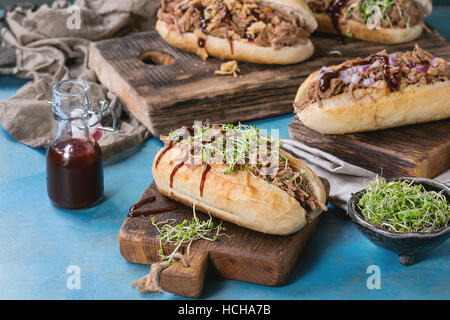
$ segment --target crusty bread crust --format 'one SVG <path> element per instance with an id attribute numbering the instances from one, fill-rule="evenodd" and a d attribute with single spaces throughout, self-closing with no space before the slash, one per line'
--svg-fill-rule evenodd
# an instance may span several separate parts
<path id="1" fill-rule="evenodd" d="M 408 29 L 404 28 L 393 28 L 369 29 L 366 24 L 360 23 L 349 19 L 346 23 L 340 25 L 342 34 L 351 33 L 353 38 L 380 43 L 393 44 L 409 42 L 417 38 L 421 35 L 423 28 L 421 25 L 415 25 Z M 336 34 L 336 31 L 329 16 L 325 13 L 320 13 L 318 14 L 314 14 L 318 23 L 318 31 L 328 33 Z"/>
<path id="2" fill-rule="evenodd" d="M 304 44 L 291 47 L 284 47 L 276 51 L 271 47 L 262 47 L 249 43 L 233 40 L 233 52 L 231 52 L 229 40 L 207 35 L 204 50 L 198 46 L 198 37 L 193 33 L 187 33 L 181 34 L 168 28 L 166 23 L 162 21 L 158 21 L 156 25 L 156 29 L 163 39 L 171 45 L 178 48 L 202 56 L 205 49 L 209 56 L 225 59 L 232 59 L 249 62 L 263 64 L 280 64 L 280 65 L 297 63 L 305 60 L 312 56 L 314 48 L 312 43 L 308 38 Z"/>
<path id="3" fill-rule="evenodd" d="M 203 166 L 192 167 L 185 165 L 179 168 L 173 178 L 173 188 L 170 187 L 170 176 L 173 169 L 184 157 L 183 151 L 179 148 L 172 148 L 165 153 L 156 168 L 155 164 L 161 150 L 156 154 L 152 169 L 154 180 L 159 191 L 164 195 L 191 207 L 195 204 L 195 208 L 219 218 L 253 230 L 269 234 L 282 235 L 290 234 L 299 230 L 307 223 L 305 209 L 292 197 L 286 192 L 260 178 L 255 177 L 246 171 L 236 171 L 228 175 L 222 174 L 227 165 L 215 165 L 208 173 L 204 182 L 203 196 L 201 197 L 199 188 L 203 170 Z M 326 202 L 325 188 L 316 174 L 299 160 L 280 150 L 294 166 L 305 170 L 306 174 L 305 179 L 309 182 L 315 197 L 322 203 Z M 322 211 L 320 208 L 311 213 L 311 217 L 316 217 Z"/>
<path id="4" fill-rule="evenodd" d="M 400 91 L 390 93 L 388 89 L 376 89 L 371 94 L 373 101 L 368 95 L 355 102 L 346 94 L 341 94 L 321 101 L 322 107 L 316 102 L 297 112 L 298 116 L 305 126 L 325 134 L 342 134 L 377 130 L 427 122 L 450 118 L 450 81 L 438 82 L 428 85 L 417 84 L 408 86 Z M 295 101 L 300 99 L 317 76 L 319 71 L 315 71 L 305 80 L 298 90 Z M 355 90 L 355 96 L 361 96 L 364 89 Z M 332 69 L 336 70 L 340 66 L 333 66 Z"/>

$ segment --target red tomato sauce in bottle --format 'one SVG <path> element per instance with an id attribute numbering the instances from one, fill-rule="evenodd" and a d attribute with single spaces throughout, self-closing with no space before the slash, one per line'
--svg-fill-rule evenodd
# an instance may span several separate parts
<path id="1" fill-rule="evenodd" d="M 53 91 L 53 99 L 48 102 L 52 104 L 52 114 L 56 122 L 56 135 L 49 147 L 46 155 L 47 175 L 47 191 L 51 202 L 57 206 L 68 209 L 80 209 L 94 206 L 102 200 L 104 191 L 103 168 L 103 157 L 101 148 L 93 136 L 96 134 L 100 122 L 103 117 L 103 113 L 109 111 L 113 119 L 113 128 L 100 127 L 113 132 L 116 128 L 116 117 L 109 109 L 109 105 L 104 101 L 100 102 L 101 108 L 99 112 L 93 111 L 91 101 L 91 93 L 89 84 L 80 80 L 65 80 L 56 84 Z"/>

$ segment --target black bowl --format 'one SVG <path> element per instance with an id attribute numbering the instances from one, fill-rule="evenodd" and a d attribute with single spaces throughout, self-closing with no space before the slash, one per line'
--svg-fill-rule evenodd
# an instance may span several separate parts
<path id="1" fill-rule="evenodd" d="M 373 243 L 379 246 L 396 252 L 399 256 L 400 263 L 404 265 L 410 265 L 414 263 L 415 257 L 419 252 L 429 250 L 445 242 L 450 237 L 450 225 L 438 231 L 432 232 L 393 232 L 377 227 L 363 219 L 357 205 L 360 198 L 367 190 L 364 189 L 352 195 L 348 202 L 348 212 L 350 217 L 360 231 Z M 443 191 L 448 203 L 450 200 L 450 188 L 442 184 L 429 179 L 405 177 L 399 178 L 385 179 L 388 181 L 395 181 L 399 180 L 411 182 L 415 184 L 422 184 L 427 191 Z"/>

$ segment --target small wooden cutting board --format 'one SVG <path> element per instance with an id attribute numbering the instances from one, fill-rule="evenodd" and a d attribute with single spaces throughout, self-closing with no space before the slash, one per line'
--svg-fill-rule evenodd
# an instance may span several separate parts
<path id="1" fill-rule="evenodd" d="M 221 276 L 225 278 L 254 283 L 269 286 L 279 286 L 284 284 L 294 268 L 316 229 L 320 219 L 320 215 L 302 229 L 294 234 L 286 236 L 278 236 L 265 234 L 247 229 L 225 221 L 221 224 L 227 229 L 217 242 L 198 240 L 193 243 L 191 249 L 190 267 L 186 268 L 180 263 L 175 263 L 162 272 L 160 278 L 160 284 L 163 290 L 180 295 L 190 297 L 200 297 L 203 288 L 207 267 L 211 263 Z M 160 261 L 159 251 L 160 247 L 158 230 L 153 226 L 150 217 L 127 217 L 119 231 L 119 245 L 122 256 L 127 260 L 131 262 L 149 265 Z M 157 222 L 175 218 L 174 224 L 181 224 L 184 219 L 191 220 L 193 216 L 192 208 L 185 206 L 165 197 L 159 193 L 154 182 L 144 192 L 139 201 L 147 198 L 152 195 L 156 197 L 155 201 L 145 205 L 138 210 L 147 210 L 165 208 L 176 204 L 178 208 L 173 211 L 157 214 Z M 197 211 L 196 215 L 201 220 L 209 220 L 209 215 Z M 168 253 L 174 249 L 174 245 L 163 245 L 164 252 Z M 213 218 L 214 224 L 218 225 L 222 221 Z M 324 181 L 324 185 L 329 190 L 328 182 Z"/>
<path id="2" fill-rule="evenodd" d="M 101 83 L 116 94 L 139 121 L 156 137 L 183 125 L 192 125 L 195 120 L 209 120 L 214 123 L 234 123 L 274 116 L 293 112 L 293 101 L 299 86 L 310 73 L 325 65 L 339 64 L 347 59 L 366 56 L 385 49 L 391 52 L 410 50 L 417 44 L 436 55 L 450 60 L 450 44 L 435 31 L 423 34 L 418 40 L 406 44 L 389 45 L 366 42 L 350 39 L 346 45 L 339 45 L 335 37 L 317 33 L 310 36 L 315 48 L 314 55 L 308 60 L 297 64 L 284 66 L 274 65 L 262 65 L 239 62 L 240 77 L 214 75 L 214 71 L 219 69 L 223 60 L 211 58 L 204 61 L 196 55 L 179 50 L 166 43 L 155 30 L 126 37 L 93 43 L 90 48 L 89 67 L 95 71 Z M 342 52 L 343 58 L 329 53 L 334 50 Z"/>

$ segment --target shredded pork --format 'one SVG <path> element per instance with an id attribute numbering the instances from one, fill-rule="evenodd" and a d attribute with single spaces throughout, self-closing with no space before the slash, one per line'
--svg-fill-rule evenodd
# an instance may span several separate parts
<path id="1" fill-rule="evenodd" d="M 322 210 L 326 211 L 327 207 L 316 199 L 313 194 L 309 184 L 302 171 L 295 170 L 289 163 L 287 165 L 284 159 L 280 159 L 279 167 L 273 170 L 273 174 L 267 174 L 270 167 L 264 166 L 263 168 L 256 165 L 252 165 L 248 166 L 248 170 L 254 175 L 259 177 L 287 192 L 290 196 L 299 201 L 302 206 L 308 210 L 313 211 L 320 207 Z M 245 168 L 243 165 L 241 169 Z"/>
<path id="2" fill-rule="evenodd" d="M 307 31 L 301 27 L 297 16 L 293 14 L 288 14 L 281 11 L 259 5 L 258 1 L 252 0 L 161 0 L 162 5 L 158 12 L 158 18 L 168 24 L 171 29 L 180 33 L 193 32 L 199 30 L 206 34 L 225 39 L 254 43 L 259 46 L 279 49 L 285 46 L 293 46 L 304 42 L 309 35 Z"/>
<path id="3" fill-rule="evenodd" d="M 301 111 L 311 104 L 341 94 L 348 94 L 351 99 L 356 101 L 367 95 L 371 97 L 372 90 L 382 88 L 393 91 L 400 90 L 410 85 L 417 84 L 429 84 L 440 81 L 447 81 L 450 77 L 450 67 L 447 61 L 436 57 L 416 45 L 415 50 L 402 53 L 396 53 L 389 56 L 385 50 L 377 53 L 365 59 L 356 59 L 345 62 L 340 69 L 344 71 L 358 69 L 351 75 L 344 75 L 338 70 L 324 69 L 317 79 L 313 81 L 302 98 L 297 101 L 294 105 L 297 111 Z M 331 73 L 333 77 L 328 88 L 321 87 L 321 82 L 323 85 L 323 76 Z M 361 90 L 358 96 L 355 90 L 363 88 L 368 90 Z M 392 87 L 394 82 L 399 87 Z M 383 61 L 388 61 L 387 66 Z M 363 71 L 361 69 L 368 69 Z"/>

